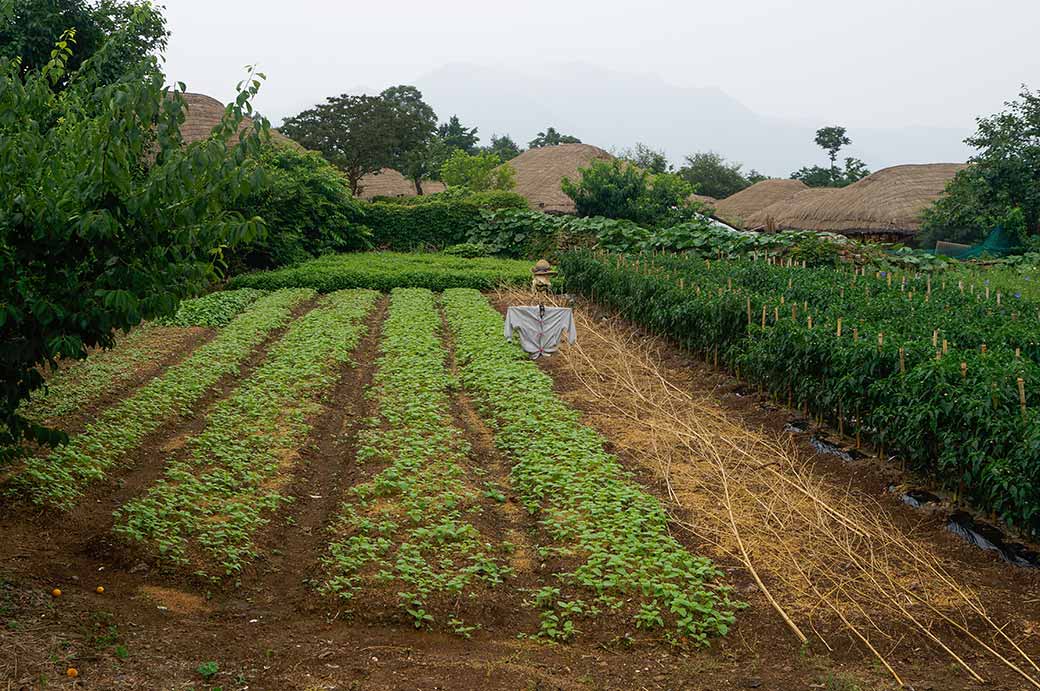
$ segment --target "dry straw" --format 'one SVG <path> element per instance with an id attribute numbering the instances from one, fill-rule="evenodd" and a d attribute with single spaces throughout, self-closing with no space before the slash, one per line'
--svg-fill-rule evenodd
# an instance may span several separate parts
<path id="1" fill-rule="evenodd" d="M 611 318 L 595 320 L 582 308 L 575 309 L 580 341 L 558 355 L 584 389 L 574 394 L 590 402 L 590 418 L 623 452 L 661 477 L 671 500 L 674 523 L 745 566 L 769 604 L 801 642 L 809 641 L 806 630 L 831 651 L 844 631 L 873 654 L 899 684 L 904 684 L 894 661 L 926 643 L 939 649 L 980 683 L 990 665 L 1010 669 L 1034 688 L 1040 688 L 1040 670 L 1007 631 L 992 620 L 977 594 L 953 576 L 925 543 L 912 538 L 896 525 L 874 499 L 824 481 L 798 458 L 788 437 L 756 431 L 728 415 L 711 398 L 694 395 L 684 383 L 685 369 L 666 371 L 660 366 L 662 342 Z M 530 295 L 515 293 L 500 296 L 510 303 L 529 303 Z"/>
<path id="2" fill-rule="evenodd" d="M 732 225 L 739 227 L 744 227 L 752 216 L 761 210 L 775 203 L 788 199 L 809 189 L 805 184 L 797 180 L 770 179 L 761 181 L 714 204 L 716 215 L 721 219 Z"/>
<path id="3" fill-rule="evenodd" d="M 555 146 L 530 149 L 507 162 L 516 172 L 516 186 L 514 191 L 526 198 L 531 208 L 549 213 L 575 213 L 576 209 L 573 201 L 561 189 L 562 180 L 566 177 L 574 181 L 580 180 L 579 168 L 586 168 L 595 160 L 608 161 L 614 159 L 609 153 L 595 146 L 584 144 L 563 144 Z"/>

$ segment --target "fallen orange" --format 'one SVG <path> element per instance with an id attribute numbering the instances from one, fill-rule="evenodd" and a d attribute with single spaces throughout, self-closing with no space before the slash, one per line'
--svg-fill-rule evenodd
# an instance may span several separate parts
<path id="1" fill-rule="evenodd" d="M 99 595 L 100 594 L 104 593 L 104 587 L 99 585 L 100 586 L 97 586 L 96 591 Z"/>
<path id="2" fill-rule="evenodd" d="M 57 598 L 61 596 L 62 595 L 62 591 L 58 588 L 54 588 L 51 592 L 52 596 Z"/>
<path id="3" fill-rule="evenodd" d="M 78 671 L 75 667 L 71 667 L 67 669 L 67 676 L 70 678 L 74 678 L 78 677 Z"/>

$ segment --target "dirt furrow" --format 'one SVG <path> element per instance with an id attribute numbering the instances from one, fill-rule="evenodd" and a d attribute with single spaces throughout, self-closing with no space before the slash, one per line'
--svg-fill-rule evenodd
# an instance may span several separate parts
<path id="1" fill-rule="evenodd" d="M 293 500 L 273 516 L 270 524 L 256 539 L 258 552 L 264 556 L 248 565 L 240 579 L 240 588 L 250 604 L 248 610 L 238 606 L 241 602 L 232 602 L 230 608 L 252 618 L 259 612 L 288 617 L 298 613 L 316 614 L 322 604 L 311 583 L 317 575 L 328 541 L 327 529 L 337 515 L 346 489 L 368 478 L 371 469 L 355 463 L 356 437 L 372 413 L 375 403 L 366 397 L 374 375 L 382 324 L 386 314 L 388 300 L 383 296 L 366 319 L 365 334 L 352 356 L 353 363 L 342 366 L 337 386 L 325 397 L 323 413 L 312 421 L 311 433 L 294 466 L 293 479 L 284 494 Z"/>

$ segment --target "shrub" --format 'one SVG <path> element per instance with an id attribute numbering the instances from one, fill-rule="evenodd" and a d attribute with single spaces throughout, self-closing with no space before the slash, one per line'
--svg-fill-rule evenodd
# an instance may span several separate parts
<path id="1" fill-rule="evenodd" d="M 444 251 L 444 254 L 457 257 L 468 258 L 483 257 L 491 254 L 486 246 L 478 243 L 461 243 L 447 247 Z"/>
<path id="2" fill-rule="evenodd" d="M 366 203 L 361 206 L 364 222 L 372 231 L 371 241 L 378 248 L 399 251 L 419 249 L 437 249 L 467 241 L 468 230 L 480 222 L 480 208 L 475 205 L 463 202 L 444 202 L 439 200 L 413 205 L 382 202 Z"/>
<path id="3" fill-rule="evenodd" d="M 286 145 L 270 145 L 264 147 L 256 159 L 268 179 L 267 183 L 238 204 L 245 215 L 259 215 L 266 221 L 269 231 L 268 236 L 243 248 L 233 261 L 237 268 L 268 268 L 299 262 L 322 254 L 362 249 L 368 246 L 371 230 L 357 221 L 361 216 L 360 205 L 352 198 L 346 178 L 317 153 L 302 151 Z"/>
<path id="4" fill-rule="evenodd" d="M 650 174 L 624 161 L 617 159 L 612 161 L 593 161 L 589 168 L 580 169 L 581 179 L 576 183 L 564 177 L 561 188 L 575 203 L 579 216 L 600 216 L 608 218 L 629 220 L 647 226 L 672 223 L 689 218 L 689 213 L 701 208 L 688 200 L 693 191 L 692 186 L 677 175 L 668 173 Z"/>
<path id="5" fill-rule="evenodd" d="M 508 164 L 504 165 L 497 154 L 488 152 L 469 154 L 457 148 L 441 167 L 440 176 L 446 185 L 464 187 L 476 192 L 492 190 L 508 190 L 515 187 L 515 170 Z"/>
<path id="6" fill-rule="evenodd" d="M 504 208 L 527 209 L 528 205 L 526 198 L 512 191 L 500 190 L 490 190 L 482 192 L 474 192 L 464 187 L 452 187 L 441 192 L 419 196 L 401 197 L 378 196 L 374 197 L 369 201 L 395 204 L 405 206 L 417 206 L 431 203 L 462 202 L 475 205 L 479 207 L 495 209 Z"/>

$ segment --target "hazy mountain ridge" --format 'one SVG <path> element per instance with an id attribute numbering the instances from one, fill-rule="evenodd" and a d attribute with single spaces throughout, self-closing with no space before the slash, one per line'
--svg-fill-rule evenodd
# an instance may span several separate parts
<path id="1" fill-rule="evenodd" d="M 797 123 L 760 116 L 717 87 L 691 88 L 674 86 L 653 75 L 624 74 L 581 63 L 558 64 L 535 75 L 507 68 L 455 63 L 431 71 L 413 82 L 443 120 L 457 113 L 466 125 L 477 126 L 485 144 L 493 133 L 510 135 L 522 146 L 548 125 L 605 149 L 628 147 L 638 140 L 665 151 L 677 165 L 687 153 L 710 150 L 774 176 L 786 176 L 803 165 L 826 164 L 825 154 L 812 142 L 815 128 L 839 122 Z M 872 170 L 900 163 L 962 162 L 972 153 L 962 140 L 973 130 L 908 125 L 904 128 L 850 128 L 849 134 L 855 143 L 840 154 L 861 157 Z"/>

